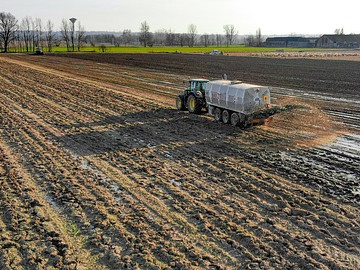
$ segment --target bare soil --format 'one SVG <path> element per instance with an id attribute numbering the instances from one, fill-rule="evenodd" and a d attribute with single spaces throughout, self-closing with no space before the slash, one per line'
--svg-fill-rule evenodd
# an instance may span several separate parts
<path id="1" fill-rule="evenodd" d="M 0 55 L 0 269 L 212 269 L 360 269 L 360 114 L 358 62 L 309 60 L 272 59 L 175 55 L 142 55 L 78 54 L 59 56 L 14 55 Z M 184 75 L 215 78 L 226 72 L 232 78 L 272 86 L 273 103 L 281 105 L 292 104 L 294 109 L 274 116 L 273 121 L 266 125 L 242 129 L 216 123 L 207 115 L 192 115 L 174 110 L 174 96 L 182 90 Z"/>

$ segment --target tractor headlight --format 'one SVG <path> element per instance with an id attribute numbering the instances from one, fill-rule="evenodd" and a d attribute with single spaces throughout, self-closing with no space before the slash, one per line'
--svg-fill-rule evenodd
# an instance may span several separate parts
<path id="1" fill-rule="evenodd" d="M 199 97 L 200 96 L 202 95 L 201 91 L 196 91 L 196 93 Z"/>

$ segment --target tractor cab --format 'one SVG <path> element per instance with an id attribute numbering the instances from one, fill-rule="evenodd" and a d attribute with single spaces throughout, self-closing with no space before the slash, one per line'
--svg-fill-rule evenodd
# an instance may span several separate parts
<path id="1" fill-rule="evenodd" d="M 183 94 L 178 95 L 176 102 L 177 109 L 180 110 L 185 110 L 186 108 L 192 113 L 200 113 L 202 109 L 202 108 L 206 108 L 205 91 L 205 87 L 208 80 L 204 79 L 191 79 L 187 82 L 190 83 L 187 85 Z"/>
<path id="2" fill-rule="evenodd" d="M 202 79 L 193 79 L 189 80 L 189 87 L 186 89 L 189 91 L 199 91 L 204 92 L 205 90 L 206 82 L 207 84 L 208 80 Z"/>

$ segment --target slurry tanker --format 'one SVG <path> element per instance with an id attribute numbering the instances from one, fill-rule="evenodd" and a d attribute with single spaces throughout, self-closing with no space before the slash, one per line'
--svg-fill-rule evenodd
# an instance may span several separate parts
<path id="1" fill-rule="evenodd" d="M 269 87 L 262 86 L 244 83 L 240 81 L 233 81 L 225 79 L 211 81 L 204 79 L 190 79 L 189 84 L 183 93 L 177 96 L 176 101 L 176 106 L 178 110 L 187 110 L 191 113 L 200 114 L 204 109 L 209 113 L 214 116 L 215 121 L 233 125 L 233 126 L 244 125 L 255 122 L 265 120 L 278 111 L 280 107 L 271 107 L 270 100 L 270 91 Z"/>

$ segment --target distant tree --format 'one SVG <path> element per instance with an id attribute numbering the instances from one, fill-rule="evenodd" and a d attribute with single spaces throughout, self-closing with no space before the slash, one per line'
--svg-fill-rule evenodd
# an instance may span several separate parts
<path id="1" fill-rule="evenodd" d="M 122 40 L 125 46 L 126 46 L 131 43 L 131 42 L 133 38 L 132 39 L 132 34 L 130 29 L 127 29 L 123 30 L 122 36 Z"/>
<path id="2" fill-rule="evenodd" d="M 66 44 L 68 52 L 69 50 L 70 52 L 71 44 L 71 28 L 67 20 L 63 18 L 61 28 L 61 33 L 62 37 Z"/>
<path id="3" fill-rule="evenodd" d="M 189 47 L 193 47 L 194 46 L 196 41 L 197 27 L 195 24 L 190 24 L 188 27 L 188 43 Z"/>
<path id="4" fill-rule="evenodd" d="M 259 28 L 256 30 L 256 34 L 255 38 L 256 40 L 255 43 L 256 41 L 256 46 L 260 47 L 262 44 L 263 40 L 261 32 L 261 28 Z"/>
<path id="5" fill-rule="evenodd" d="M 121 36 L 119 37 L 115 37 L 114 40 L 114 44 L 117 48 L 118 47 L 121 45 L 122 41 L 122 37 Z"/>
<path id="6" fill-rule="evenodd" d="M 202 46 L 207 47 L 209 46 L 209 35 L 207 34 L 205 34 L 200 37 Z"/>
<path id="7" fill-rule="evenodd" d="M 255 46 L 256 44 L 256 40 L 255 36 L 251 35 L 248 35 L 245 39 L 245 45 L 248 46 Z"/>
<path id="8" fill-rule="evenodd" d="M 29 52 L 31 49 L 31 20 L 33 20 L 29 17 L 26 17 L 22 19 L 20 26 L 20 30 L 24 44 L 24 45 L 26 52 Z"/>
<path id="9" fill-rule="evenodd" d="M 223 36 L 219 34 L 216 34 L 216 44 L 217 46 L 221 46 L 223 42 Z"/>
<path id="10" fill-rule="evenodd" d="M 102 52 L 106 52 L 107 48 L 106 45 L 103 44 L 99 46 L 99 50 Z"/>
<path id="11" fill-rule="evenodd" d="M 41 47 L 43 46 L 42 41 L 43 43 L 43 31 L 42 20 L 40 18 L 36 18 L 35 21 L 35 33 L 36 47 Z"/>
<path id="12" fill-rule="evenodd" d="M 79 20 L 77 26 L 76 36 L 77 48 L 79 52 L 81 48 L 83 46 L 85 34 L 85 30 L 83 26 L 81 24 Z"/>
<path id="13" fill-rule="evenodd" d="M 334 33 L 337 35 L 343 35 L 344 33 L 344 29 L 342 28 L 337 28 L 339 29 L 335 29 Z"/>
<path id="14" fill-rule="evenodd" d="M 180 34 L 178 35 L 179 45 L 182 47 L 186 45 L 184 44 L 189 44 L 189 37 L 188 35 L 183 33 L 184 34 Z"/>
<path id="15" fill-rule="evenodd" d="M 155 32 L 153 36 L 153 43 L 157 45 L 165 45 L 166 41 L 166 32 L 167 30 L 165 29 L 161 29 L 156 31 Z"/>
<path id="16" fill-rule="evenodd" d="M 176 41 L 176 35 L 173 31 L 173 30 L 170 29 L 165 31 L 165 44 L 168 46 L 174 46 Z"/>
<path id="17" fill-rule="evenodd" d="M 146 21 L 145 20 L 142 24 L 141 22 L 140 34 L 139 39 L 140 43 L 142 43 L 144 47 L 146 47 L 152 43 L 152 36 L 150 32 L 150 27 Z"/>
<path id="18" fill-rule="evenodd" d="M 45 37 L 49 53 L 50 52 L 52 52 L 52 50 L 54 42 L 55 35 L 53 30 L 54 28 L 54 24 L 50 21 L 52 20 L 48 20 L 46 26 Z"/>
<path id="19" fill-rule="evenodd" d="M 236 30 L 234 25 L 230 24 L 223 26 L 225 32 L 226 42 L 227 48 L 230 45 L 232 45 L 235 37 L 237 34 Z"/>
<path id="20" fill-rule="evenodd" d="M 16 37 L 16 33 L 18 30 L 18 22 L 16 18 L 10 13 L 1 12 L 0 15 L 0 41 L 2 42 L 3 46 L 3 50 L 4 52 L 8 52 L 8 47 L 11 41 L 13 41 Z"/>
<path id="21" fill-rule="evenodd" d="M 31 20 L 31 36 L 32 50 L 35 51 L 37 46 L 36 31 L 36 22 L 33 20 Z"/>
<path id="22" fill-rule="evenodd" d="M 210 33 L 208 42 L 209 46 L 217 45 L 216 44 L 216 35 L 215 34 L 211 34 Z"/>

